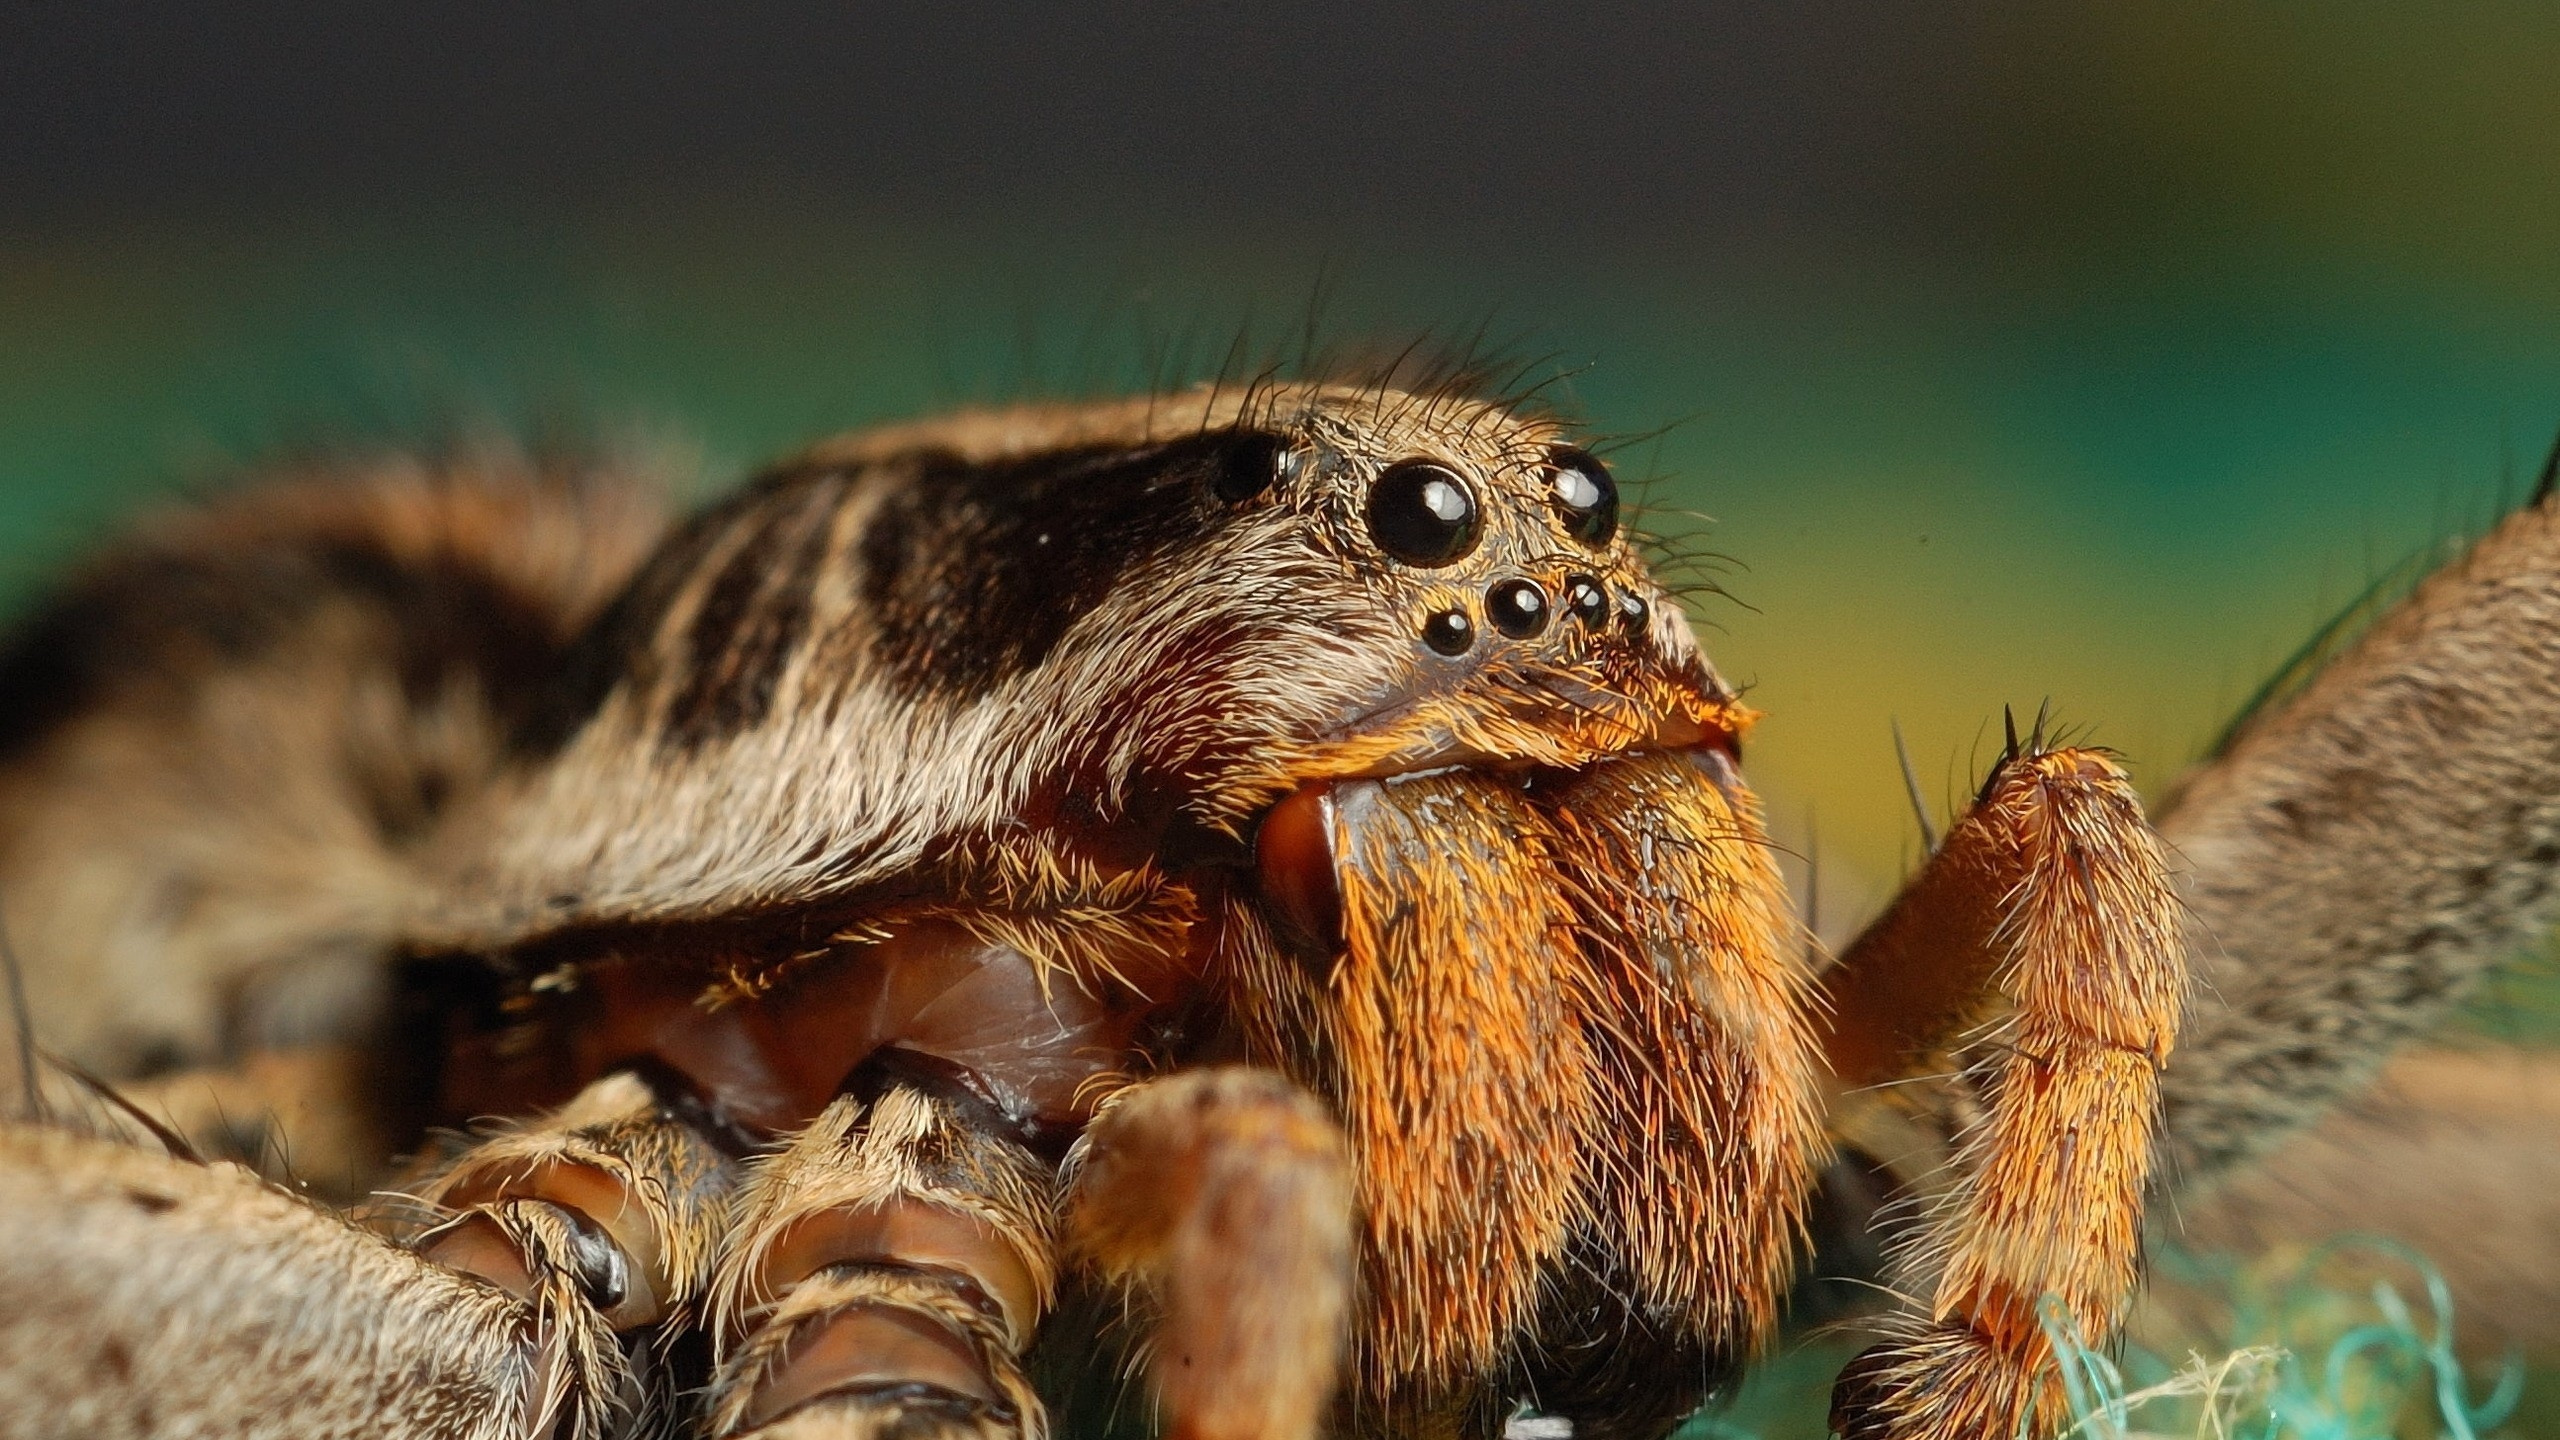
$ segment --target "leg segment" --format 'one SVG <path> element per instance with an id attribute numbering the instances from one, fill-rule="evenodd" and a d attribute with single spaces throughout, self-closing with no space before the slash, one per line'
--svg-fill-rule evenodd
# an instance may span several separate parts
<path id="1" fill-rule="evenodd" d="M 1238 1068 L 1189 1072 L 1124 1091 L 1100 1114 L 1072 1165 L 1066 1225 L 1070 1252 L 1102 1277 L 1128 1286 L 1151 1300 L 1158 1320 L 1146 1353 L 1166 1435 L 1173 1440 L 1313 1440 L 1337 1382 L 1353 1284 L 1353 1185 L 1343 1135 L 1312 1097 L 1273 1072 Z"/>
<path id="2" fill-rule="evenodd" d="M 544 1428 L 544 1354 L 528 1302 L 419 1256 L 230 1164 L 204 1165 L 47 1126 L 0 1125 L 0 1438 L 82 1435 L 112 1440 L 179 1434 L 305 1440 L 504 1440 L 597 1433 Z"/>
<path id="3" fill-rule="evenodd" d="M 1891 1104 L 1916 1131 L 1953 1152 L 1924 1228 L 1904 1258 L 1933 1293 L 1928 1315 L 1852 1364 L 1835 1399 L 1834 1427 L 1859 1440 L 1964 1440 L 2050 1432 L 2065 1416 L 2037 1307 L 2051 1296 L 2094 1344 L 2118 1328 L 2136 1278 L 2142 1209 L 2152 1170 L 2161 1078 L 2185 990 L 2183 922 L 2160 849 L 2123 774 L 2098 752 L 2070 749 L 2005 755 L 1976 802 L 1902 898 L 1824 981 L 1835 1015 L 1829 1046 L 1851 1084 L 1944 1071 L 1944 1079 L 1843 1100 L 1850 1114 Z"/>
<path id="4" fill-rule="evenodd" d="M 974 1102 L 894 1081 L 868 1105 L 852 1095 L 835 1101 L 785 1148 L 762 1162 L 739 1199 L 712 1285 L 709 1313 L 721 1363 L 710 1394 L 711 1434 L 767 1437 L 956 1436 L 1041 1440 L 1046 1419 L 1017 1358 L 1054 1296 L 1053 1177 L 1050 1167 L 991 1123 Z"/>
<path id="5" fill-rule="evenodd" d="M 624 1419 L 654 1426 L 673 1415 L 677 1383 L 647 1345 L 627 1344 L 620 1337 L 652 1326 L 662 1337 L 683 1333 L 708 1279 L 708 1260 L 735 1177 L 734 1166 L 695 1129 L 667 1111 L 649 1085 L 628 1072 L 601 1079 L 548 1118 L 500 1133 L 454 1158 L 420 1190 L 441 1219 L 407 1240 L 426 1259 L 477 1276 L 532 1308 L 531 1330 L 539 1360 L 533 1434 L 603 1435 Z"/>

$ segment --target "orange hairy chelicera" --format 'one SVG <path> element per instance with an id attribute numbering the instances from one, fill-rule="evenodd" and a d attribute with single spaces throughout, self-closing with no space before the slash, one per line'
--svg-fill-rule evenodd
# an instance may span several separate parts
<path id="1" fill-rule="evenodd" d="M 1117 402 L 975 412 L 824 443 L 677 526 L 612 469 L 555 473 L 495 455 L 346 464 L 170 515 L 69 583 L 0 664 L 0 874 L 43 1042 L 68 1059 L 0 1149 L 0 1316 L 0 1418 L 163 1415 L 246 1434 L 1044 1436 L 1054 1407 L 1123 1372 L 1145 1375 L 1162 1429 L 1191 1440 L 1496 1434 L 1525 1407 L 1598 1437 L 1662 1435 L 1770 1338 L 1812 1245 L 1873 1218 L 1813 1203 L 1840 1162 L 1916 1186 L 1891 1275 L 1910 1297 L 1843 1377 L 1833 1420 L 1860 1440 L 2000 1440 L 2065 1422 L 2043 1314 L 2100 1341 L 2126 1319 L 2195 938 L 2166 851 L 2109 755 L 2013 737 L 1975 802 L 1865 939 L 1828 965 L 1794 916 L 1740 758 L 1754 715 L 1714 670 L 1627 526 L 1610 472 L 1556 416 L 1441 386 L 1264 383 Z M 393 1185 L 407 1200 L 349 1217 L 116 1133 L 140 1112 L 173 1151 L 284 1154 L 320 1190 Z M 2229 1126 L 2210 1095 L 2184 1104 L 2200 1134 Z M 62 1286 L 64 1264 L 129 1283 Z"/>

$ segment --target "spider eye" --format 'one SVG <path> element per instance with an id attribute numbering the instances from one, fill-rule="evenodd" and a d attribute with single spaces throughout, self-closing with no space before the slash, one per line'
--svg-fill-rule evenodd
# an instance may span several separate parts
<path id="1" fill-rule="evenodd" d="M 1619 495 L 1615 481 L 1605 466 L 1587 451 L 1565 447 L 1552 453 L 1552 492 L 1568 534 L 1585 545 L 1596 548 L 1607 544 L 1616 532 L 1619 516 Z"/>
<path id="2" fill-rule="evenodd" d="M 1603 622 L 1610 608 L 1608 594 L 1598 579 L 1590 575 L 1578 573 L 1568 576 L 1565 586 L 1565 608 L 1585 626 L 1596 626 Z"/>
<path id="3" fill-rule="evenodd" d="M 1462 477 L 1445 466 L 1422 460 L 1406 460 L 1389 467 L 1378 477 L 1367 502 L 1367 522 L 1372 539 L 1389 555 L 1416 566 L 1441 567 L 1462 559 L 1474 549 L 1483 530 L 1478 502 Z"/>
<path id="4" fill-rule="evenodd" d="M 1546 592 L 1532 580 L 1515 579 L 1494 585 L 1487 593 L 1487 610 L 1495 627 L 1508 636 L 1519 639 L 1533 638 L 1546 628 L 1551 607 Z"/>
<path id="5" fill-rule="evenodd" d="M 1446 656 L 1454 657 L 1465 654 L 1475 643 L 1475 627 L 1472 618 L 1462 609 L 1452 608 L 1435 613 L 1426 623 L 1423 632 L 1426 643 L 1435 651 Z"/>
<path id="6" fill-rule="evenodd" d="M 1270 488 L 1291 465 L 1293 458 L 1276 436 L 1255 434 L 1241 437 L 1222 455 L 1211 479 L 1211 488 L 1218 498 L 1232 504 L 1252 499 Z"/>

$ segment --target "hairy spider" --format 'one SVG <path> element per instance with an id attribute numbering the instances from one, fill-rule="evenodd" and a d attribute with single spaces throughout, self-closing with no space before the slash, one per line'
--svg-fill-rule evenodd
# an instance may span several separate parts
<path id="1" fill-rule="evenodd" d="M 2109 755 L 2017 736 L 1887 914 L 1828 966 L 1795 921 L 1739 761 L 1753 719 L 1639 555 L 1608 470 L 1556 416 L 1439 387 L 1268 383 L 1115 402 L 978 411 L 823 443 L 672 528 L 634 481 L 480 456 L 291 475 L 158 522 L 70 582 L 0 661 L 0 893 L 52 1070 L 19 1046 L 44 1116 L 0 1131 L 0 1433 L 420 1436 L 1044 1436 L 1051 1405 L 1140 1364 L 1167 1432 L 1194 1440 L 1491 1435 L 1524 1403 L 1594 1436 L 1660 1436 L 1772 1332 L 1840 1136 L 1860 1172 L 1923 1190 L 1894 1274 L 1912 1303 L 1842 1377 L 1833 1422 L 1858 1438 L 1997 1440 L 2064 1420 L 2045 1324 L 2057 1313 L 2100 1342 L 2127 1316 L 2164 1129 L 2183 1184 L 2209 1178 L 2349 1091 L 2543 913 L 2560 827 L 2560 515 L 2531 506 L 2214 757 L 2157 836 Z M 289 1154 L 300 1191 L 202 1156 Z M 328 1204 L 386 1184 L 406 1199 L 349 1214 Z"/>

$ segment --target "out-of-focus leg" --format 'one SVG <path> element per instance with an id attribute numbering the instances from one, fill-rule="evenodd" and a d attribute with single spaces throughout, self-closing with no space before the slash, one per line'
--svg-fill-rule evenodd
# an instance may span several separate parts
<path id="1" fill-rule="evenodd" d="M 1121 1092 L 1104 1110 L 1073 1159 L 1066 1230 L 1069 1253 L 1102 1277 L 1125 1285 L 1142 1297 L 1155 1320 L 1145 1351 L 1166 1434 L 1174 1440 L 1312 1440 L 1338 1381 L 1353 1283 L 1353 1185 L 1342 1133 L 1312 1097 L 1276 1073 L 1244 1067 L 1186 1072 Z"/>
<path id="2" fill-rule="evenodd" d="M 42 1125 L 0 1125 L 0 1436 L 115 1439 L 208 1434 L 278 1440 L 505 1440 L 601 1435 L 601 1409 L 564 1413 L 549 1403 L 550 1355 L 533 1302 L 429 1260 L 232 1164 L 191 1164 L 155 1151 Z"/>
<path id="3" fill-rule="evenodd" d="M 2246 716 L 2222 751 L 2184 780 L 2160 822 L 2185 875 L 2200 986 L 2167 1089 L 2169 1131 L 2182 1185 L 2195 1186 L 2264 1151 L 2372 1081 L 2393 1049 L 2439 1022 L 2490 966 L 2512 957 L 2548 928 L 2560 903 L 2560 500 L 2546 494 L 2506 520 L 2462 557 L 2436 573 L 2295 691 Z M 2541 1309 L 2560 1306 L 2560 1292 L 2544 1292 Z"/>
<path id="4" fill-rule="evenodd" d="M 2397 1057 L 2372 1087 L 2220 1185 L 2181 1201 L 2154 1221 L 2174 1242 L 2193 1251 L 2249 1257 L 2293 1254 L 2348 1233 L 2389 1237 L 2418 1246 L 2452 1290 L 2459 1342 L 2487 1357 L 2514 1346 L 2535 1359 L 2560 1353 L 2560 1249 L 2560 1057 L 2545 1049 L 2418 1047 Z M 2206 1335 L 2227 1333 L 2228 1286 L 2191 1286 L 2154 1276 L 2135 1333 L 2156 1353 L 2180 1354 Z"/>

